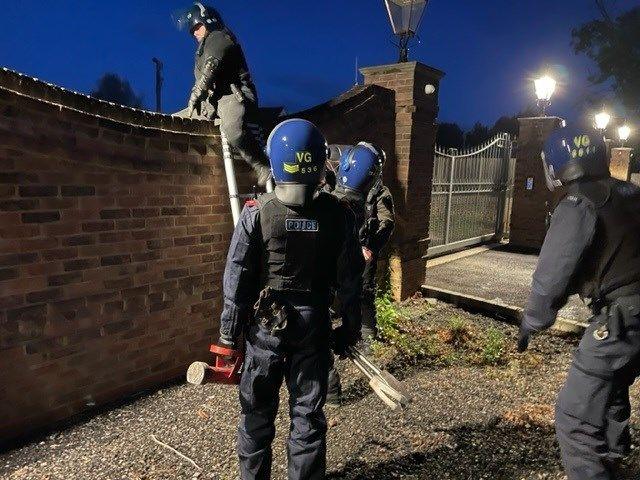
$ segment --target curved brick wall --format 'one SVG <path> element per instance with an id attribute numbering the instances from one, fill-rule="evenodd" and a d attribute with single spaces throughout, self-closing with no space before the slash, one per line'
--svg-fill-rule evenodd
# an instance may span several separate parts
<path id="1" fill-rule="evenodd" d="M 68 418 L 91 407 L 120 399 L 184 374 L 186 366 L 196 359 L 208 360 L 208 344 L 215 338 L 221 303 L 221 278 L 232 226 L 218 132 L 212 123 L 180 119 L 103 102 L 0 68 L 0 443 Z M 391 285 L 396 298 L 405 298 L 418 290 L 424 278 L 430 192 L 438 95 L 424 95 L 424 82 L 438 85 L 442 72 L 414 62 L 363 69 L 366 86 L 356 87 L 326 103 L 297 114 L 316 122 L 331 143 L 351 143 L 365 138 L 377 142 L 389 153 L 384 177 L 394 195 L 398 213 L 391 258 Z M 253 179 L 242 161 L 236 164 L 241 191 L 248 191 Z"/>
<path id="2" fill-rule="evenodd" d="M 186 366 L 195 359 L 206 359 L 219 314 L 221 276 L 232 225 L 217 128 L 211 123 L 179 119 L 102 102 L 4 69 L 0 73 L 0 443 L 69 417 L 92 406 L 115 400 L 182 375 Z M 244 166 L 238 168 L 248 180 Z"/>

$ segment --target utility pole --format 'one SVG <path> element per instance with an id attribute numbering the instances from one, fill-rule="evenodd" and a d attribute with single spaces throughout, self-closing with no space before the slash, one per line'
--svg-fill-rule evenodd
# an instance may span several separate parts
<path id="1" fill-rule="evenodd" d="M 162 71 L 163 67 L 163 63 L 157 58 L 155 56 L 152 60 L 155 65 L 155 79 L 156 101 L 156 112 L 162 112 L 161 97 L 161 93 L 163 81 Z"/>

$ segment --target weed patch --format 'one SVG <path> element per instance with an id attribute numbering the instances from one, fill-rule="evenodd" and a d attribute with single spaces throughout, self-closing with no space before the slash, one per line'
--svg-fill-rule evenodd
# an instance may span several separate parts
<path id="1" fill-rule="evenodd" d="M 505 335 L 500 329 L 493 327 L 483 330 L 457 313 L 444 319 L 430 321 L 430 313 L 435 307 L 429 305 L 425 302 L 410 301 L 404 304 L 399 304 L 393 301 L 389 293 L 378 296 L 376 306 L 378 318 L 378 339 L 373 345 L 373 353 L 383 361 L 398 361 L 414 363 L 420 362 L 433 366 L 441 366 L 467 364 L 497 366 L 505 364 L 508 350 Z"/>

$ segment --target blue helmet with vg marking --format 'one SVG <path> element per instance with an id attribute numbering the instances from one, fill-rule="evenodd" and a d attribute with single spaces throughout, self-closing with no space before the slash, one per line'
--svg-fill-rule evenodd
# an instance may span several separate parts
<path id="1" fill-rule="evenodd" d="M 545 143 L 541 156 L 547 185 L 550 190 L 557 188 L 582 178 L 600 178 L 610 176 L 607 151 L 603 136 L 592 128 L 584 128 L 564 125 L 552 133 Z"/>
<path id="2" fill-rule="evenodd" d="M 274 128 L 267 141 L 266 152 L 271 164 L 272 173 L 276 186 L 274 191 L 277 198 L 287 206 L 303 206 L 309 203 L 324 176 L 326 162 L 328 154 L 328 148 L 325 138 L 319 129 L 312 123 L 306 120 L 294 118 L 283 121 Z"/>
<path id="3" fill-rule="evenodd" d="M 353 147 L 344 149 L 341 156 L 337 176 L 337 187 L 346 191 L 352 191 L 366 195 L 371 188 L 379 178 L 386 158 L 384 151 L 371 143 L 361 142 Z"/>

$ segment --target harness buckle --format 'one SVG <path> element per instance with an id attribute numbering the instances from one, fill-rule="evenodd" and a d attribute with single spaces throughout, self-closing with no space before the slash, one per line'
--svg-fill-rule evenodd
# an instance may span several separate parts
<path id="1" fill-rule="evenodd" d="M 610 334 L 608 324 L 604 323 L 594 330 L 593 335 L 594 339 L 599 340 L 597 341 L 602 341 L 608 338 Z"/>

